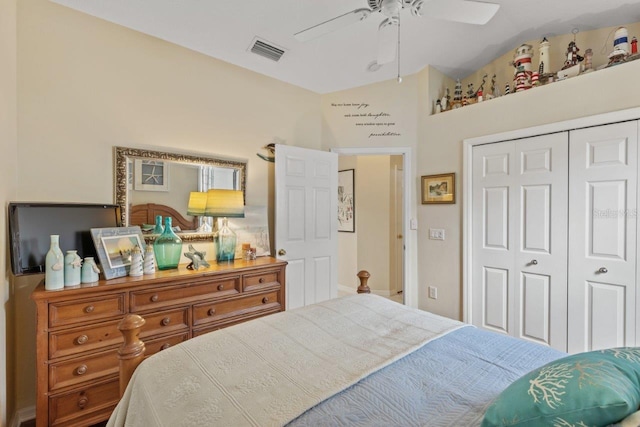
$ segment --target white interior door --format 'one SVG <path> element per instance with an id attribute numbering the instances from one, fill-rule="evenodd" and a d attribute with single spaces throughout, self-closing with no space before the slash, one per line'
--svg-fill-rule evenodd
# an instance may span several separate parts
<path id="1" fill-rule="evenodd" d="M 338 250 L 337 231 L 337 210 L 338 154 L 283 145 L 276 145 L 275 175 L 276 225 L 275 245 L 277 257 L 288 261 L 286 276 L 286 308 L 291 309 L 337 297 L 337 254 Z"/>
<path id="2" fill-rule="evenodd" d="M 571 210 L 569 235 L 572 248 L 569 259 L 569 300 L 571 304 L 569 311 L 569 352 L 580 352 L 611 347 L 635 345 L 636 253 L 637 187 L 637 154 L 638 132 L 637 121 L 614 124 L 572 131 L 570 135 L 570 146 L 572 161 L 570 167 Z"/>
<path id="3" fill-rule="evenodd" d="M 472 228 L 473 261 L 472 266 L 472 321 L 476 326 L 566 350 L 567 276 L 567 185 L 568 145 L 566 132 L 474 147 L 473 151 Z"/>

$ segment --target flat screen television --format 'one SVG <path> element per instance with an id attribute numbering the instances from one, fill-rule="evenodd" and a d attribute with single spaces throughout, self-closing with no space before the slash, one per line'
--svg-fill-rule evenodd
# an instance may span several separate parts
<path id="1" fill-rule="evenodd" d="M 90 233 L 90 228 L 117 227 L 121 226 L 120 206 L 108 204 L 59 203 L 43 203 L 11 202 L 8 209 L 9 232 L 11 263 L 13 274 L 17 276 L 26 274 L 45 273 L 45 258 L 50 246 L 50 235 L 55 234 L 59 235 L 59 244 L 63 253 L 68 250 L 77 250 L 80 257 L 93 256 L 98 262 L 97 253 Z"/>

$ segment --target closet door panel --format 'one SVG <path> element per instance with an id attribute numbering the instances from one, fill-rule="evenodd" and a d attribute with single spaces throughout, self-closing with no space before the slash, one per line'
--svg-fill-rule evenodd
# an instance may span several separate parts
<path id="1" fill-rule="evenodd" d="M 512 218 L 514 211 L 512 193 L 514 150 L 515 145 L 510 143 L 475 146 L 473 154 L 473 201 L 474 211 L 472 221 L 473 233 L 472 242 L 474 254 L 472 272 L 472 306 L 471 321 L 476 326 L 501 333 L 512 334 L 514 321 L 513 262 L 513 230 L 514 222 Z"/>
<path id="2" fill-rule="evenodd" d="M 568 323 L 570 352 L 581 352 L 616 346 L 633 346 L 636 342 L 636 250 L 637 166 L 638 122 L 625 122 L 615 124 L 571 131 L 570 136 L 571 161 L 570 166 L 570 236 L 571 248 L 569 260 L 569 296 L 570 306 Z"/>
<path id="3" fill-rule="evenodd" d="M 567 194 L 568 136 L 567 132 L 475 147 L 473 151 L 472 228 L 473 261 L 472 268 L 472 321 L 476 326 L 566 350 L 566 336 Z"/>
<path id="4" fill-rule="evenodd" d="M 522 139 L 516 142 L 516 157 L 518 161 L 515 191 L 518 201 L 515 214 L 518 219 L 515 241 L 514 264 L 517 281 L 515 288 L 518 311 L 515 320 L 515 336 L 551 346 L 562 351 L 566 350 L 567 282 L 567 251 L 568 133 L 559 133 Z"/>

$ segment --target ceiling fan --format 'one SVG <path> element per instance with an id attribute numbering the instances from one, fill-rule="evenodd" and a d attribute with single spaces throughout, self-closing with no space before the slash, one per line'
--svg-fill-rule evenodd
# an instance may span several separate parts
<path id="1" fill-rule="evenodd" d="M 356 9 L 303 30 L 293 35 L 296 39 L 304 42 L 322 36 L 351 24 L 365 19 L 375 12 L 381 12 L 385 17 L 379 25 L 378 36 L 378 54 L 377 63 L 381 65 L 391 62 L 396 58 L 398 39 L 398 31 L 400 23 L 400 11 L 406 7 L 410 8 L 412 15 L 419 17 L 425 15 L 437 19 L 479 25 L 484 25 L 495 15 L 499 8 L 499 4 L 470 0 L 366 0 L 369 7 Z"/>

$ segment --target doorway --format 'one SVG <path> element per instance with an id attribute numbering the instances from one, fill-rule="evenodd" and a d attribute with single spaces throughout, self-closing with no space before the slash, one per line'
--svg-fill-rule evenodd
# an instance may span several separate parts
<path id="1" fill-rule="evenodd" d="M 339 233 L 338 284 L 340 293 L 353 292 L 357 286 L 356 272 L 365 268 L 373 275 L 369 282 L 373 293 L 392 298 L 397 301 L 413 307 L 417 307 L 417 243 L 415 237 L 416 222 L 411 220 L 412 212 L 416 209 L 411 197 L 413 185 L 411 178 L 412 162 L 411 149 L 407 147 L 396 147 L 392 148 L 343 148 L 330 150 L 339 155 L 339 170 L 355 169 L 355 200 L 356 208 L 355 215 L 356 225 L 354 233 Z"/>

